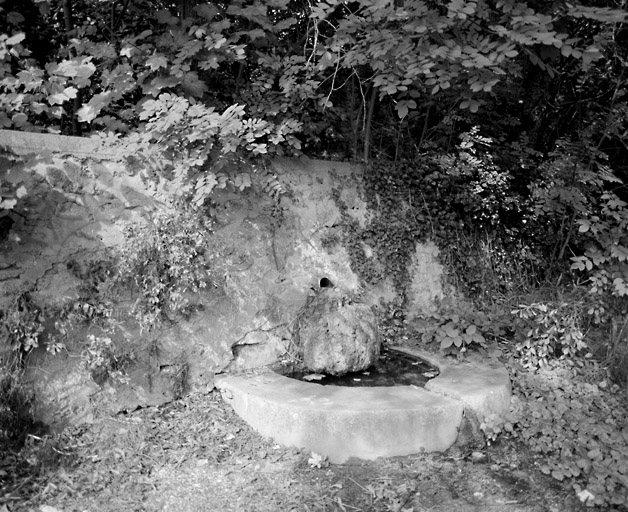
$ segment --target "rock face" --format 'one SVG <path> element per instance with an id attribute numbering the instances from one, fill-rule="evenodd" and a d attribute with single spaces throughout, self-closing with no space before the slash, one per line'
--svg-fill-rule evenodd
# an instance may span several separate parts
<path id="1" fill-rule="evenodd" d="M 199 307 L 195 313 L 151 332 L 141 332 L 128 323 L 105 335 L 98 324 L 85 333 L 81 323 L 75 334 L 64 336 L 69 359 L 40 350 L 41 360 L 31 356 L 27 375 L 38 389 L 38 418 L 52 425 L 89 421 L 92 415 L 106 409 L 133 410 L 137 406 L 158 405 L 179 395 L 181 389 L 211 389 L 215 374 L 272 364 L 295 346 L 293 321 L 300 317 L 300 353 L 312 370 L 338 374 L 367 367 L 379 356 L 379 345 L 375 317 L 370 306 L 391 303 L 398 295 L 390 279 L 374 285 L 364 283 L 351 265 L 352 255 L 343 237 L 345 217 L 365 228 L 374 217 L 364 198 L 362 168 L 348 163 L 277 157 L 268 168 L 285 190 L 279 199 L 266 194 L 265 175 L 251 175 L 252 188 L 236 192 L 230 188 L 216 190 L 214 200 L 216 221 L 207 262 L 215 261 L 216 288 L 202 290 L 194 301 Z M 127 226 L 144 223 L 158 211 L 168 210 L 157 190 L 142 178 L 143 171 L 126 167 L 114 154 L 98 149 L 90 139 L 0 130 L 0 144 L 24 156 L 23 162 L 0 155 L 0 182 L 22 183 L 29 192 L 11 211 L 0 213 L 0 311 L 6 309 L 21 290 L 30 290 L 34 301 L 43 308 L 89 307 L 89 294 L 85 297 L 86 269 L 124 242 Z M 405 291 L 412 313 L 431 312 L 442 293 L 436 246 L 417 245 L 409 274 L 411 281 Z M 117 348 L 133 362 L 125 369 L 129 383 L 103 382 L 77 365 L 86 352 L 88 336 L 110 337 Z M 308 301 L 308 291 L 325 279 L 337 284 L 347 296 L 362 294 L 360 304 L 345 300 L 337 289 L 327 290 Z M 377 254 L 364 244 L 362 257 L 376 266 Z M 46 329 L 53 330 L 53 318 Z"/>
<path id="2" fill-rule="evenodd" d="M 366 369 L 375 363 L 380 353 L 380 343 L 375 315 L 371 307 L 365 304 L 352 302 L 337 289 L 322 288 L 301 310 L 295 327 L 294 338 L 296 342 L 298 354 L 306 368 L 313 372 L 340 375 Z"/>

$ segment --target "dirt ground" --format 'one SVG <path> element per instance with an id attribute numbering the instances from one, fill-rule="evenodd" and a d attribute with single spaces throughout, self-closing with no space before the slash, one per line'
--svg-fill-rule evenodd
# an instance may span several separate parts
<path id="1" fill-rule="evenodd" d="M 535 459 L 524 446 L 504 442 L 475 451 L 455 449 L 443 454 L 423 454 L 342 465 L 330 465 L 314 454 L 300 450 L 283 448 L 253 432 L 215 392 L 194 394 L 160 408 L 146 408 L 112 418 L 102 417 L 87 428 L 68 430 L 56 437 L 31 435 L 20 454 L 8 451 L 0 452 L 0 512 L 34 511 L 41 512 L 199 511 L 278 512 L 300 511 L 489 512 L 556 512 L 584 510 L 571 488 L 543 475 L 537 468 Z"/>

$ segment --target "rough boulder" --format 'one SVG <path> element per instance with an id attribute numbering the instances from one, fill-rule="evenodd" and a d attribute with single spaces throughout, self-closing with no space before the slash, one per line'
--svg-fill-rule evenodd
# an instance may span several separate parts
<path id="1" fill-rule="evenodd" d="M 336 288 L 323 288 L 309 300 L 299 313 L 293 334 L 298 354 L 307 370 L 334 375 L 343 375 L 347 373 L 364 370 L 374 364 L 380 353 L 380 344 L 375 313 L 370 306 L 352 301 Z"/>

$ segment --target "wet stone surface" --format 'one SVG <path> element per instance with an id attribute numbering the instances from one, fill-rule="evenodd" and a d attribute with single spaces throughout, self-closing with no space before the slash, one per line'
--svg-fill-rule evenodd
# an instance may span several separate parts
<path id="1" fill-rule="evenodd" d="M 349 373 L 341 377 L 311 372 L 294 363 L 279 363 L 271 368 L 281 375 L 299 380 L 325 385 L 356 387 L 401 386 L 411 386 L 424 387 L 427 382 L 439 374 L 439 369 L 424 360 L 393 350 L 383 350 L 377 362 L 369 368 L 362 371 Z"/>

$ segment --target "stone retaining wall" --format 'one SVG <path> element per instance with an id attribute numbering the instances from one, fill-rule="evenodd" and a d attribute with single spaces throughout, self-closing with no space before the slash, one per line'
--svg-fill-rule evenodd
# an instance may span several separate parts
<path id="1" fill-rule="evenodd" d="M 213 375 L 226 369 L 244 369 L 272 363 L 289 348 L 290 324 L 321 277 L 326 277 L 348 292 L 361 292 L 368 303 L 394 300 L 396 291 L 386 282 L 373 289 L 363 284 L 352 269 L 346 249 L 339 245 L 330 249 L 322 247 L 326 235 L 341 224 L 341 213 L 333 198 L 332 190 L 339 191 L 347 212 L 364 225 L 372 214 L 362 199 L 361 166 L 346 163 L 283 158 L 276 158 L 271 166 L 287 192 L 281 200 L 281 220 L 271 198 L 252 189 L 239 193 L 220 192 L 216 195 L 218 222 L 211 244 L 218 251 L 222 265 L 220 288 L 205 296 L 203 311 L 182 322 L 151 333 L 127 332 L 114 342 L 127 344 L 136 352 L 151 346 L 151 355 L 134 353 L 139 365 L 131 372 L 132 382 L 123 390 L 117 386 L 116 407 L 129 408 L 172 399 L 170 375 L 184 364 L 189 387 L 212 386 Z M 58 306 L 78 298 L 80 284 L 71 267 L 100 257 L 105 250 L 124 242 L 124 228 L 131 223 L 145 222 L 156 209 L 165 208 L 138 177 L 127 171 L 111 152 L 90 139 L 0 130 L 0 145 L 26 157 L 26 162 L 17 162 L 0 156 L 0 181 L 24 182 L 29 194 L 8 214 L 10 229 L 0 230 L 0 309 L 20 290 L 31 289 L 36 300 Z M 31 357 L 31 375 L 48 405 L 40 409 L 44 420 L 50 423 L 89 417 L 85 410 L 102 398 L 103 407 L 111 406 L 106 385 L 95 385 L 75 363 L 77 354 L 56 357 L 41 351 Z M 418 245 L 411 266 L 412 283 L 408 283 L 410 313 L 433 310 L 442 293 L 440 278 L 442 271 L 435 245 Z M 84 389 L 76 397 L 85 397 L 62 414 L 64 394 L 51 395 L 51 390 L 63 388 L 68 379 Z"/>

